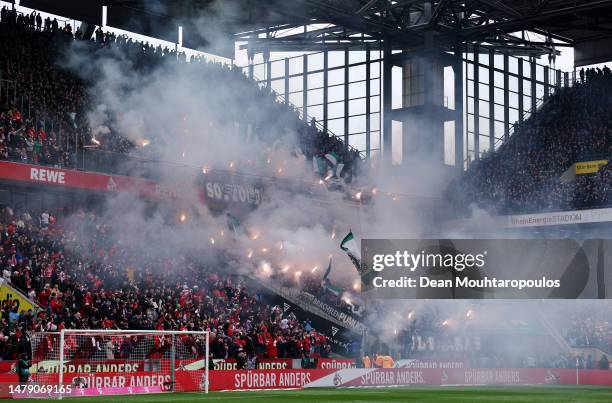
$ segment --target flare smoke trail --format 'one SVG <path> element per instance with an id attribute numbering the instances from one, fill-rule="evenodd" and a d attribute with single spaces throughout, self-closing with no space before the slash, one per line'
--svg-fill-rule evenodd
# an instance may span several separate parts
<path id="1" fill-rule="evenodd" d="M 90 51 L 83 49 L 84 44 L 75 44 L 69 51 L 66 64 L 91 82 L 92 107 L 86 115 L 95 135 L 112 132 L 155 150 L 153 158 L 170 163 L 156 165 L 156 174 L 164 181 L 193 185 L 194 176 L 185 175 L 188 166 L 192 173 L 202 168 L 232 170 L 266 177 L 277 176 L 290 180 L 312 182 L 312 163 L 292 155 L 298 140 L 290 122 L 281 121 L 275 111 L 264 108 L 253 83 L 237 76 L 234 80 L 219 79 L 219 75 L 197 66 L 189 66 L 166 60 L 157 67 L 143 70 L 118 49 L 98 51 L 92 61 Z M 431 165 L 423 158 L 418 171 L 400 173 L 392 180 L 383 172 L 374 172 L 361 183 L 376 184 L 380 190 L 420 196 L 395 201 L 390 198 L 375 198 L 369 206 L 344 201 L 339 193 L 330 192 L 325 202 L 315 202 L 306 196 L 271 189 L 266 201 L 240 223 L 247 231 L 243 234 L 230 234 L 224 215 L 216 216 L 203 206 L 197 207 L 197 221 L 189 217 L 185 225 L 170 228 L 160 215 L 146 216 L 144 203 L 129 196 L 116 196 L 107 202 L 103 216 L 116 235 L 144 254 L 171 248 L 177 254 L 201 253 L 219 268 L 228 267 L 262 275 L 261 267 L 267 263 L 306 273 L 326 266 L 329 256 L 333 254 L 334 269 L 330 277 L 334 283 L 353 284 L 357 276 L 349 260 L 338 248 L 341 237 L 352 229 L 358 238 L 414 238 L 430 236 L 477 236 L 478 228 L 440 228 L 432 207 L 441 197 L 431 189 L 443 190 L 448 171 Z M 540 301 L 516 302 L 508 309 L 498 302 L 395 301 L 371 307 L 374 312 L 367 319 L 387 341 L 394 341 L 398 327 L 409 326 L 421 312 L 436 311 L 435 318 L 446 322 L 445 326 L 461 335 L 467 329 L 463 324 L 469 321 L 487 326 L 497 322 L 504 314 L 508 320 L 531 321 Z M 218 43 L 215 33 L 224 33 L 227 18 L 235 11 L 225 8 L 220 1 L 215 3 L 213 14 L 196 17 L 192 25 L 205 27 L 201 34 Z M 268 133 L 267 138 L 245 137 L 244 130 L 237 130 L 234 122 L 247 115 L 256 115 L 260 133 Z M 504 238 L 505 234 L 485 212 L 477 211 L 478 221 L 485 224 L 487 237 Z M 546 316 L 555 317 L 569 307 L 546 303 Z M 219 258 L 229 254 L 236 257 L 236 262 L 228 262 Z M 272 147 L 274 140 L 279 138 L 280 146 Z M 139 156 L 146 150 L 137 146 Z M 323 275 L 321 270 L 312 275 Z"/>

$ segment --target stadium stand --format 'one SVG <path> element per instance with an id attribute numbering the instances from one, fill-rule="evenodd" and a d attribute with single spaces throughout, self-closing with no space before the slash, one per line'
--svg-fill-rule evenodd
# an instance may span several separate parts
<path id="1" fill-rule="evenodd" d="M 212 358 L 236 358 L 243 350 L 249 357 L 290 358 L 329 356 L 331 349 L 328 339 L 292 314 L 285 315 L 280 307 L 268 305 L 262 292 L 254 293 L 248 278 L 237 276 L 224 277 L 222 272 L 188 261 L 176 261 L 175 256 L 151 257 L 133 256 L 117 242 L 111 242 L 106 228 L 95 215 L 80 212 L 69 223 L 52 216 L 5 209 L 0 216 L 3 278 L 41 306 L 41 312 L 17 312 L 7 301 L 3 301 L 0 352 L 3 359 L 14 359 L 28 350 L 25 331 L 56 331 L 63 328 L 104 328 L 178 330 L 212 330 Z M 474 163 L 457 186 L 462 192 L 452 192 L 464 207 L 474 203 L 497 212 L 597 207 L 609 204 L 612 181 L 609 165 L 592 175 L 577 176 L 575 181 L 564 182 L 559 179 L 576 162 L 607 159 L 612 151 L 612 74 L 608 68 L 585 71 L 580 84 L 560 90 L 526 121 L 516 126 L 513 137 L 493 153 Z M 61 65 L 62 50 L 74 41 L 82 41 L 82 33 L 51 20 L 43 21 L 34 14 L 25 16 L 3 7 L 0 16 L 0 100 L 0 159 L 63 167 L 76 167 L 76 153 L 92 143 L 92 133 L 86 122 L 84 111 L 92 105 L 87 83 Z M 253 91 L 246 98 L 258 100 L 259 115 L 276 116 L 299 134 L 301 150 L 309 157 L 334 152 L 349 166 L 359 164 L 359 153 L 346 147 L 340 140 L 303 121 L 298 112 L 289 105 L 278 102 L 274 94 L 248 80 L 238 69 L 196 58 L 186 59 L 185 55 L 170 49 L 157 48 L 97 29 L 94 40 L 85 42 L 92 52 L 111 52 L 119 48 L 135 64 L 146 70 L 169 61 L 190 69 L 195 68 L 224 81 L 243 80 Z M 402 357 L 427 357 L 468 351 L 479 366 L 499 366 L 503 358 L 487 363 L 479 357 L 475 339 L 457 349 L 457 338 L 433 311 L 416 319 L 398 333 L 404 347 Z M 568 326 L 566 337 L 572 346 L 595 346 L 611 353 L 612 331 L 609 322 L 585 317 Z M 97 166 L 111 170 L 117 160 L 141 154 L 130 141 L 112 132 L 98 136 L 99 149 L 107 152 Z M 348 314 L 352 309 L 342 298 L 323 291 L 318 280 L 307 281 L 305 289 Z M 92 235 L 92 243 L 80 244 L 71 225 L 86 226 Z M 262 136 L 270 136 L 266 125 L 254 116 L 246 116 Z M 565 358 L 539 365 L 572 366 L 572 358 Z M 150 147 L 145 157 L 156 158 Z M 178 278 L 174 266 L 183 265 Z M 139 270 L 118 270 L 130 266 Z M 529 365 L 523 361 L 512 365 Z"/>
<path id="2" fill-rule="evenodd" d="M 455 184 L 450 192 L 466 206 L 472 203 L 497 213 L 548 211 L 600 207 L 609 205 L 612 186 L 609 166 L 605 166 L 596 173 L 588 175 L 576 175 L 575 180 L 564 181 L 561 177 L 575 163 L 599 160 L 607 160 L 612 153 L 612 111 L 610 107 L 612 83 L 612 71 L 606 67 L 602 69 L 590 69 L 581 73 L 582 80 L 571 87 L 560 89 L 528 119 L 521 123 L 516 123 L 513 136 L 494 152 L 484 156 L 478 161 L 474 161 L 461 180 Z"/>
<path id="3" fill-rule="evenodd" d="M 281 307 L 269 305 L 264 296 L 252 289 L 247 278 L 227 274 L 175 256 L 171 253 L 146 256 L 133 252 L 119 240 L 110 238 L 110 229 L 95 214 L 79 212 L 66 221 L 44 212 L 36 216 L 27 212 L 13 213 L 12 209 L 4 208 L 1 215 L 1 256 L 4 280 L 25 294 L 42 308 L 38 313 L 20 310 L 8 301 L 3 301 L 0 351 L 3 359 L 10 360 L 24 352 L 31 356 L 26 341 L 28 331 L 55 332 L 64 328 L 92 329 L 211 330 L 211 358 L 236 358 L 242 351 L 250 358 L 308 358 L 328 357 L 331 351 L 327 338 L 306 322 L 300 322 L 293 313 L 284 314 Z M 82 242 L 77 235 L 85 229 L 91 235 L 90 241 Z"/>
<path id="4" fill-rule="evenodd" d="M 70 25 L 61 28 L 56 21 L 49 20 L 38 25 L 36 15 L 22 15 L 3 6 L 0 16 L 0 70 L 4 88 L 0 88 L 4 103 L 3 110 L 12 112 L 10 116 L 5 114 L 2 132 L 12 141 L 8 147 L 8 159 L 20 161 L 34 161 L 67 167 L 76 166 L 76 152 L 88 145 L 108 152 L 98 155 L 99 170 L 112 169 L 118 160 L 126 159 L 125 153 L 137 154 L 133 143 L 112 131 L 96 138 L 97 144 L 92 141 L 92 128 L 88 128 L 84 111 L 96 102 L 88 94 L 88 83 L 63 66 L 66 48 L 74 41 L 84 44 L 83 51 L 112 56 L 117 49 L 139 69 L 147 71 L 164 63 L 178 63 L 185 69 L 199 69 L 213 80 L 228 82 L 242 81 L 241 90 L 234 96 L 256 101 L 257 108 L 250 108 L 246 104 L 243 112 L 247 116 L 226 116 L 222 105 L 217 105 L 220 120 L 250 122 L 258 135 L 268 137 L 278 135 L 260 116 L 277 116 L 275 127 L 288 127 L 298 134 L 302 152 L 308 157 L 334 152 L 345 163 L 345 171 L 352 173 L 360 160 L 359 152 L 345 145 L 336 136 L 321 132 L 313 120 L 307 124 L 290 104 L 277 102 L 275 94 L 251 81 L 238 69 L 192 56 L 188 62 L 184 53 L 152 46 L 97 29 L 93 41 L 83 41 L 81 31 L 72 32 Z M 150 150 L 160 145 L 153 144 L 147 150 L 145 157 L 155 159 L 156 153 Z"/>

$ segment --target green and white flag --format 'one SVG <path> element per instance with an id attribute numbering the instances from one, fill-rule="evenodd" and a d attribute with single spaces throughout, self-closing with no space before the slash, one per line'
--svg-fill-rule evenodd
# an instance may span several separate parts
<path id="1" fill-rule="evenodd" d="M 325 159 L 329 162 L 331 171 L 332 171 L 332 175 L 333 175 L 338 178 L 341 176 L 344 166 L 344 165 L 341 161 L 340 157 L 334 152 L 333 151 L 325 155 Z"/>
<path id="2" fill-rule="evenodd" d="M 336 153 L 332 151 L 332 152 L 329 153 L 325 155 L 325 158 L 330 162 L 332 166 L 334 166 L 338 165 L 340 159 Z"/>
<path id="3" fill-rule="evenodd" d="M 332 265 L 332 260 L 331 257 L 327 269 L 321 281 L 321 284 L 323 288 L 327 290 L 333 294 L 337 296 L 341 295 L 343 291 L 341 288 L 334 286 L 331 282 L 328 277 L 331 271 Z"/>
<path id="4" fill-rule="evenodd" d="M 238 234 L 242 232 L 240 221 L 235 217 L 228 212 L 226 215 L 228 228 L 234 232 L 236 234 Z"/>
<path id="5" fill-rule="evenodd" d="M 345 251 L 351 260 L 358 271 L 361 272 L 361 267 L 360 256 L 361 256 L 359 247 L 356 240 L 354 238 L 352 231 L 350 231 L 343 239 L 340 244 L 340 248 Z"/>
<path id="6" fill-rule="evenodd" d="M 314 156 L 313 159 L 313 171 L 319 175 L 320 176 L 322 176 L 327 175 L 328 169 L 328 165 L 325 159 L 319 156 Z"/>

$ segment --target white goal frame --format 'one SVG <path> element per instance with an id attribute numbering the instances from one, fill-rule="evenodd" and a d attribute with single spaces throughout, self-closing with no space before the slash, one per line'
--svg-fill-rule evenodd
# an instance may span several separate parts
<path id="1" fill-rule="evenodd" d="M 209 344 L 210 340 L 210 333 L 207 331 L 173 331 L 151 330 L 126 330 L 104 329 L 62 329 L 60 333 L 60 339 L 59 358 L 60 362 L 59 369 L 59 388 L 63 385 L 65 359 L 64 354 L 65 337 L 68 335 L 86 335 L 95 334 L 112 336 L 110 335 L 147 335 L 151 334 L 180 336 L 181 335 L 205 335 L 206 344 L 205 347 L 205 374 L 204 393 L 208 394 L 209 390 L 209 372 L 210 350 Z M 59 397 L 61 400 L 62 396 L 60 393 Z M 173 368 L 173 375 L 175 370 L 174 368 Z M 174 354 L 172 359 L 174 361 Z"/>

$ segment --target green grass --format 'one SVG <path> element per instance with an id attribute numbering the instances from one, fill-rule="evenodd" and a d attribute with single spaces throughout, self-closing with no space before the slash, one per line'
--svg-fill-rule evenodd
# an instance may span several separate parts
<path id="1" fill-rule="evenodd" d="M 147 403 L 186 402 L 190 403 L 229 402 L 237 403 L 246 402 L 276 403 L 335 402 L 366 402 L 370 403 L 413 402 L 423 403 L 438 402 L 467 403 L 503 402 L 522 403 L 596 403 L 612 402 L 612 388 L 580 386 L 539 386 L 537 387 L 435 387 L 385 388 L 328 389 L 313 389 L 285 391 L 229 392 L 212 392 L 208 395 L 196 393 L 156 394 L 130 396 L 78 398 L 64 399 L 69 401 L 82 400 L 86 403 L 94 402 L 117 403 L 121 402 L 132 403 Z"/>

